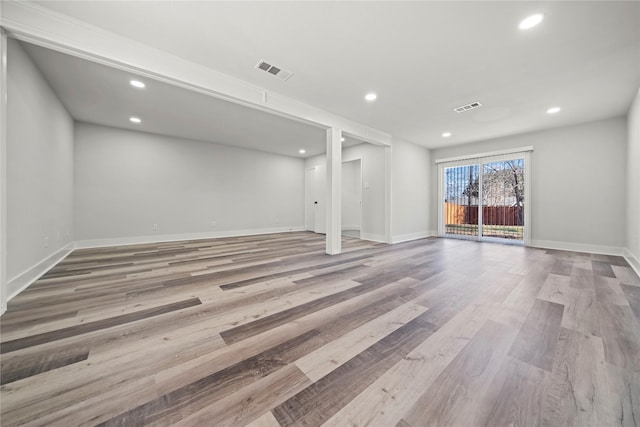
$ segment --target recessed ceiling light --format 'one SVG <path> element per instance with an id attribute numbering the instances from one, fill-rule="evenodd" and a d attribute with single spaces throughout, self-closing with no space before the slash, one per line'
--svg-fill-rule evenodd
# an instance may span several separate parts
<path id="1" fill-rule="evenodd" d="M 555 114 L 561 111 L 560 107 L 551 107 L 553 108 L 549 108 L 546 112 L 548 114 Z"/>
<path id="2" fill-rule="evenodd" d="M 139 123 L 141 123 L 141 119 L 137 117 L 130 117 L 130 122 L 138 124 Z"/>
<path id="3" fill-rule="evenodd" d="M 449 132 L 444 132 L 442 135 L 442 137 L 447 138 L 451 136 L 452 134 Z"/>
<path id="4" fill-rule="evenodd" d="M 345 142 L 345 138 L 343 137 L 341 137 L 341 142 Z"/>
<path id="5" fill-rule="evenodd" d="M 519 29 L 524 30 L 526 30 L 532 28 L 541 23 L 544 18 L 544 14 L 535 14 L 530 16 L 529 16 L 520 22 L 519 27 Z"/>
<path id="6" fill-rule="evenodd" d="M 365 100 L 369 101 L 370 102 L 375 101 L 377 99 L 377 95 L 374 93 L 369 93 L 365 95 Z"/>
<path id="7" fill-rule="evenodd" d="M 305 154 L 306 152 L 306 150 L 304 149 L 300 149 L 299 152 L 301 154 Z"/>
<path id="8" fill-rule="evenodd" d="M 142 82 L 137 80 L 131 80 L 130 83 L 131 86 L 138 88 L 145 88 L 146 84 Z"/>

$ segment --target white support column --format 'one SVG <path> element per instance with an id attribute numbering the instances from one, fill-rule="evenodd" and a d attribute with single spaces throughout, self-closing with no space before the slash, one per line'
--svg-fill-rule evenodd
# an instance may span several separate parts
<path id="1" fill-rule="evenodd" d="M 327 177 L 326 188 L 327 222 L 326 233 L 326 253 L 330 255 L 341 254 L 341 191 L 342 153 L 341 130 L 336 128 L 329 128 L 327 131 L 327 154 L 326 177 Z"/>
<path id="2" fill-rule="evenodd" d="M 6 184 L 7 170 L 7 35 L 4 30 L 0 28 L 0 116 L 0 304 L 0 314 L 5 313 L 7 306 L 7 272 L 6 268 L 7 264 L 7 229 L 6 224 L 7 210 L 6 206 L 7 198 L 7 188 Z"/>

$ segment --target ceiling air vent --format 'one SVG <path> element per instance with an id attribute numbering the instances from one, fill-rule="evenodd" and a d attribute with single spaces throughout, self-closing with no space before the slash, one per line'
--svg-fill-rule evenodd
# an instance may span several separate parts
<path id="1" fill-rule="evenodd" d="M 474 102 L 472 103 L 455 108 L 453 109 L 458 113 L 459 113 L 473 109 L 478 108 L 482 106 L 483 105 L 478 102 Z"/>
<path id="2" fill-rule="evenodd" d="M 256 68 L 262 70 L 279 78 L 285 81 L 289 79 L 293 74 L 293 72 L 284 69 L 270 64 L 263 60 L 260 60 L 256 66 Z"/>

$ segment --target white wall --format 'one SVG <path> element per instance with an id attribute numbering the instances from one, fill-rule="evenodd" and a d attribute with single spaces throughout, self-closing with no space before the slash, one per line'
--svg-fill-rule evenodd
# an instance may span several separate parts
<path id="1" fill-rule="evenodd" d="M 620 253 L 625 245 L 626 213 L 626 150 L 627 138 L 626 119 L 621 117 L 567 127 L 506 137 L 487 141 L 434 150 L 432 154 L 432 160 L 526 146 L 533 146 L 531 171 L 532 211 L 532 246 L 538 246 L 607 253 Z M 437 167 L 432 166 L 431 229 L 437 229 Z"/>
<path id="2" fill-rule="evenodd" d="M 66 254 L 65 249 L 73 240 L 73 121 L 63 106 L 17 41 L 8 39 L 7 93 L 8 99 L 7 118 L 7 276 L 9 280 L 6 291 L 9 299 Z"/>
<path id="3" fill-rule="evenodd" d="M 344 148 L 342 154 L 342 161 L 346 162 L 351 160 L 362 159 L 362 212 L 361 239 L 385 241 L 385 147 L 379 146 L 367 143 L 363 143 L 352 147 Z M 306 168 L 317 167 L 321 173 L 326 164 L 326 156 L 322 155 L 306 159 Z M 326 209 L 325 199 L 319 198 L 319 209 Z"/>
<path id="4" fill-rule="evenodd" d="M 256 233 L 294 229 L 301 230 L 304 225 L 304 160 L 208 143 L 185 140 L 82 123 L 77 123 L 75 130 L 76 237 L 84 245 L 119 243 L 129 241 L 151 241 L 177 238 Z M 158 230 L 153 230 L 153 224 L 158 224 Z"/>
<path id="5" fill-rule="evenodd" d="M 362 194 L 361 171 L 361 162 L 358 160 L 343 162 L 342 171 L 342 196 L 341 200 L 342 216 L 342 230 L 360 230 L 361 226 L 361 202 Z"/>
<path id="6" fill-rule="evenodd" d="M 627 228 L 626 239 L 627 258 L 634 266 L 636 271 L 640 272 L 640 90 L 639 90 L 632 105 L 628 115 L 628 133 L 627 156 L 627 184 L 626 201 L 627 205 L 626 216 L 626 224 Z"/>
<path id="7" fill-rule="evenodd" d="M 394 140 L 392 154 L 392 241 L 396 242 L 423 237 L 437 233 L 437 227 L 429 229 L 429 222 L 430 213 L 429 206 L 432 191 L 430 151 L 423 147 L 399 140 Z"/>

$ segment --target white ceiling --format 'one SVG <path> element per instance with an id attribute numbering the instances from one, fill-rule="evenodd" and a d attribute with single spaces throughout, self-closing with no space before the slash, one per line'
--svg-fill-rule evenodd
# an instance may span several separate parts
<path id="1" fill-rule="evenodd" d="M 430 148 L 607 118 L 625 114 L 640 83 L 640 2 L 589 1 L 585 2 L 400 2 L 217 2 L 146 2 L 42 1 L 41 5 L 232 76 Z M 211 131 L 211 117 L 225 118 L 215 125 L 217 142 L 229 143 L 243 132 L 232 131 L 234 121 L 225 119 L 242 114 L 247 138 L 253 140 L 267 127 L 273 139 L 263 144 L 276 144 L 282 129 L 295 140 L 320 132 L 320 145 L 324 145 L 324 131 L 279 118 L 264 119 L 264 115 L 218 101 L 213 114 L 204 114 L 202 95 L 163 88 L 151 105 L 127 98 L 110 99 L 108 107 L 94 107 L 95 113 L 105 114 L 101 108 L 123 110 L 123 106 L 145 108 L 145 114 L 168 127 L 163 132 L 175 134 L 194 113 L 204 125 L 200 131 Z M 113 80 L 103 84 L 81 77 L 82 91 L 66 84 L 67 102 L 86 90 L 103 99 L 123 91 Z M 296 73 L 286 82 L 253 68 L 260 58 Z M 525 32 L 517 28 L 520 19 L 537 12 L 546 15 L 541 25 Z M 484 107 L 460 114 L 451 111 L 454 107 L 478 100 Z M 378 93 L 378 101 L 368 104 L 362 97 L 368 90 Z M 55 78 L 56 68 L 44 72 L 54 79 L 80 75 L 66 72 Z M 562 112 L 552 116 L 545 113 L 548 107 L 561 106 Z M 73 114 L 94 114 L 81 106 L 77 112 L 70 106 Z M 148 97 L 156 96 L 155 83 L 149 86 Z M 450 139 L 440 137 L 445 130 L 454 133 Z M 180 109 L 173 108 L 171 100 L 180 99 Z M 82 120 L 96 121 L 90 117 L 77 117 Z"/>
<path id="2" fill-rule="evenodd" d="M 74 119 L 86 122 L 189 139 L 239 146 L 244 148 L 304 158 L 326 152 L 325 130 L 278 116 L 150 79 L 138 77 L 130 73 L 27 43 L 21 43 Z M 145 89 L 135 89 L 129 83 L 133 78 L 145 82 Z M 133 115 L 143 121 L 136 125 L 128 120 Z M 300 149 L 306 149 L 305 155 L 298 154 Z"/>

